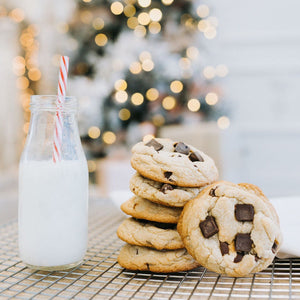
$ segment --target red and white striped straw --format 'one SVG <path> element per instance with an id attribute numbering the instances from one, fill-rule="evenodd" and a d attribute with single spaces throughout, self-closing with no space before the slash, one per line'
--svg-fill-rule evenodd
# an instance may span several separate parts
<path id="1" fill-rule="evenodd" d="M 55 120 L 54 140 L 53 147 L 53 162 L 55 163 L 59 161 L 61 161 L 62 151 L 61 153 L 62 141 L 62 132 L 63 126 L 62 109 L 62 105 L 65 100 L 66 93 L 67 81 L 69 62 L 69 57 L 65 56 L 62 56 L 60 62 L 59 78 L 58 87 L 57 106 Z"/>

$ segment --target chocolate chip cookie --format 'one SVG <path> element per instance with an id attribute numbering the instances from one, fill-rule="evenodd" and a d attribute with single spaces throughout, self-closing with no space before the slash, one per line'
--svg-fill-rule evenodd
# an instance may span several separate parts
<path id="1" fill-rule="evenodd" d="M 121 249 L 118 258 L 118 263 L 124 268 L 131 270 L 148 271 L 162 273 L 169 273 L 174 272 L 187 271 L 195 268 L 199 266 L 199 265 L 188 253 L 185 249 L 162 251 L 158 251 L 154 249 L 126 244 Z"/>
<path id="2" fill-rule="evenodd" d="M 152 180 L 178 186 L 187 187 L 201 187 L 216 181 L 218 177 L 218 171 L 213 160 L 203 152 L 191 146 L 187 145 L 182 142 L 175 142 L 169 139 L 163 139 L 158 138 L 145 142 L 138 142 L 132 149 L 131 165 L 135 169 L 143 176 Z"/>
<path id="3" fill-rule="evenodd" d="M 117 231 L 118 237 L 129 244 L 149 247 L 154 248 L 158 250 L 169 249 L 179 249 L 184 248 L 184 246 L 180 236 L 176 228 L 176 224 L 172 224 L 152 222 L 144 220 L 139 220 L 132 218 L 128 218 L 120 225 Z"/>
<path id="4" fill-rule="evenodd" d="M 237 277 L 243 276 L 263 270 L 271 263 L 279 249 L 282 242 L 282 237 L 279 224 L 279 220 L 275 210 L 271 204 L 259 188 L 250 184 L 235 184 L 224 181 L 219 181 L 205 188 L 197 197 L 186 204 L 182 213 L 177 227 L 186 248 L 191 255 L 202 265 L 208 269 L 221 274 Z"/>
<path id="5" fill-rule="evenodd" d="M 130 215 L 135 218 L 140 219 L 144 219 L 150 221 L 160 222 L 165 223 L 178 223 L 179 218 L 182 208 L 173 207 L 169 207 L 152 202 L 146 199 L 142 198 L 138 196 L 134 196 L 122 204 L 121 208 L 126 214 Z"/>

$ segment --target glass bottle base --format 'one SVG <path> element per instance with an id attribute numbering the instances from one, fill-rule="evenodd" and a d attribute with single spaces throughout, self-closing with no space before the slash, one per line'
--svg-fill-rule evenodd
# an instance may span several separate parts
<path id="1" fill-rule="evenodd" d="M 70 264 L 55 266 L 37 266 L 25 263 L 26 266 L 31 269 L 45 271 L 59 271 L 71 269 L 80 265 L 83 261 L 84 260 L 81 260 Z"/>

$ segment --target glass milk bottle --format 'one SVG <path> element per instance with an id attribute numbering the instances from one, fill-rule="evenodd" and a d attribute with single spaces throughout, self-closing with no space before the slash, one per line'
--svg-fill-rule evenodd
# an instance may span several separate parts
<path id="1" fill-rule="evenodd" d="M 81 144 L 76 120 L 77 104 L 75 97 L 66 97 L 62 107 L 63 122 L 61 152 L 61 161 L 53 163 L 53 147 L 55 123 L 56 101 L 57 96 L 31 96 L 31 118 L 29 131 L 20 162 L 19 169 L 19 256 L 25 264 L 33 269 L 46 270 L 59 270 L 71 268 L 81 263 L 85 255 L 87 243 L 88 201 L 88 172 L 86 159 Z"/>

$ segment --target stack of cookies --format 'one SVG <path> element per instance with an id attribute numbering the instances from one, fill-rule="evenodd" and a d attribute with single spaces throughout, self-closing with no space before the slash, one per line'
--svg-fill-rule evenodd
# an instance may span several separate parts
<path id="1" fill-rule="evenodd" d="M 125 268 L 133 270 L 160 272 L 175 272 L 193 269 L 200 264 L 186 251 L 181 237 L 176 228 L 184 205 L 199 194 L 203 187 L 216 181 L 218 177 L 218 171 L 213 160 L 204 153 L 192 147 L 181 142 L 175 142 L 171 140 L 155 138 L 147 142 L 141 142 L 135 145 L 132 150 L 133 155 L 131 161 L 132 167 L 138 172 L 130 179 L 130 189 L 135 195 L 121 206 L 122 210 L 132 217 L 125 220 L 119 227 L 117 233 L 119 237 L 127 243 L 121 250 L 118 259 L 119 264 Z"/>

